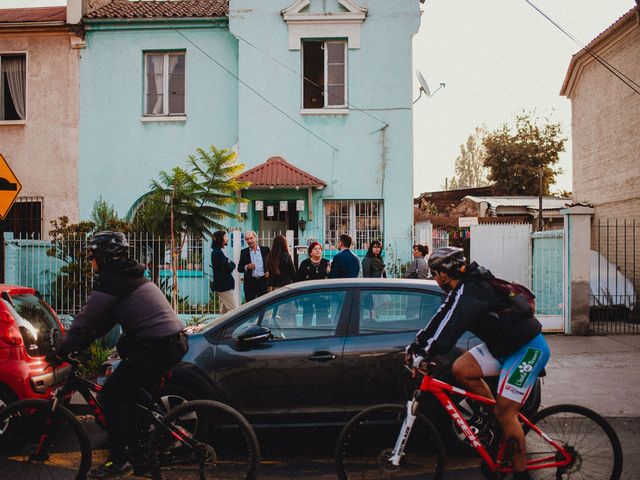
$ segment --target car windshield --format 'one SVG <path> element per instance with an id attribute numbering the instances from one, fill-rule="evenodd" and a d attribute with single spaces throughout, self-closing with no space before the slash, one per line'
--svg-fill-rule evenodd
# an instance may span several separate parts
<path id="1" fill-rule="evenodd" d="M 27 353 L 31 356 L 38 356 L 45 355 L 50 352 L 52 343 L 52 336 L 60 334 L 60 328 L 55 318 L 46 304 L 35 295 L 27 294 L 12 296 L 13 305 L 3 299 L 3 301 L 15 320 L 23 339 Z"/>

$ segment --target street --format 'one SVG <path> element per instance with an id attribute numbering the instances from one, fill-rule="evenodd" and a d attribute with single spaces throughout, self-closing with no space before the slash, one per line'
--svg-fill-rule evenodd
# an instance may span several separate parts
<path id="1" fill-rule="evenodd" d="M 259 472 L 259 479 L 285 479 L 327 480 L 336 478 L 333 456 L 334 446 L 339 433 L 339 428 L 309 428 L 302 429 L 260 430 L 258 434 L 262 456 L 262 460 Z M 637 454 L 640 450 L 640 418 L 607 418 L 618 434 L 623 447 L 624 457 L 623 480 L 636 480 L 640 474 L 640 459 Z M 451 456 L 447 456 L 447 465 L 446 476 L 447 480 L 483 480 L 478 467 L 480 463 L 477 457 L 473 456 L 469 458 Z M 94 424 L 88 421 L 83 424 L 89 430 L 94 450 L 94 466 L 105 457 L 105 434 Z"/>

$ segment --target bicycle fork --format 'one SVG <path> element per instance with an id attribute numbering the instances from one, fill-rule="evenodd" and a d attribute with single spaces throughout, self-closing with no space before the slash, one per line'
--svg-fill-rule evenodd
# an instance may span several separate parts
<path id="1" fill-rule="evenodd" d="M 407 401 L 406 408 L 406 415 L 401 428 L 398 438 L 388 461 L 394 466 L 398 467 L 404 454 L 404 450 L 414 423 L 417 416 L 418 402 L 416 398 L 411 399 L 413 400 Z"/>

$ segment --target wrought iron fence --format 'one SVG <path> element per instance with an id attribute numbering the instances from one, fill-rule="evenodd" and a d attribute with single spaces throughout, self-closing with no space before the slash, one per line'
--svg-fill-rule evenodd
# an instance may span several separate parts
<path id="1" fill-rule="evenodd" d="M 640 333 L 640 309 L 638 305 L 638 288 L 640 284 L 640 246 L 638 242 L 640 235 L 640 222 L 636 220 L 595 219 L 592 229 L 590 267 L 591 272 L 590 285 L 590 329 L 595 333 L 613 334 L 618 333 Z"/>

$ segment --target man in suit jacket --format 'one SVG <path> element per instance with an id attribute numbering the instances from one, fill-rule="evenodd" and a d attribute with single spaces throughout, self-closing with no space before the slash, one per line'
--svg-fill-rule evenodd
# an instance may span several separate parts
<path id="1" fill-rule="evenodd" d="M 220 311 L 223 314 L 237 307 L 234 294 L 235 282 L 232 273 L 235 268 L 235 263 L 228 258 L 222 249 L 228 245 L 228 235 L 223 231 L 216 231 L 213 235 L 213 241 L 211 257 L 211 262 L 213 273 L 213 280 L 211 283 L 211 289 L 218 294 L 218 298 L 220 303 Z"/>
<path id="2" fill-rule="evenodd" d="M 266 258 L 270 251 L 269 247 L 260 247 L 257 242 L 257 236 L 255 232 L 250 231 L 245 234 L 245 240 L 248 247 L 241 250 L 238 266 L 238 271 L 244 274 L 244 285 L 245 301 L 249 301 L 267 293 L 267 283 L 268 273 L 265 268 Z"/>
<path id="3" fill-rule="evenodd" d="M 338 247 L 340 251 L 332 260 L 330 266 L 330 271 L 327 278 L 354 278 L 358 277 L 360 270 L 360 263 L 359 259 L 350 249 L 352 242 L 351 236 L 347 234 L 342 234 L 339 238 Z"/>

